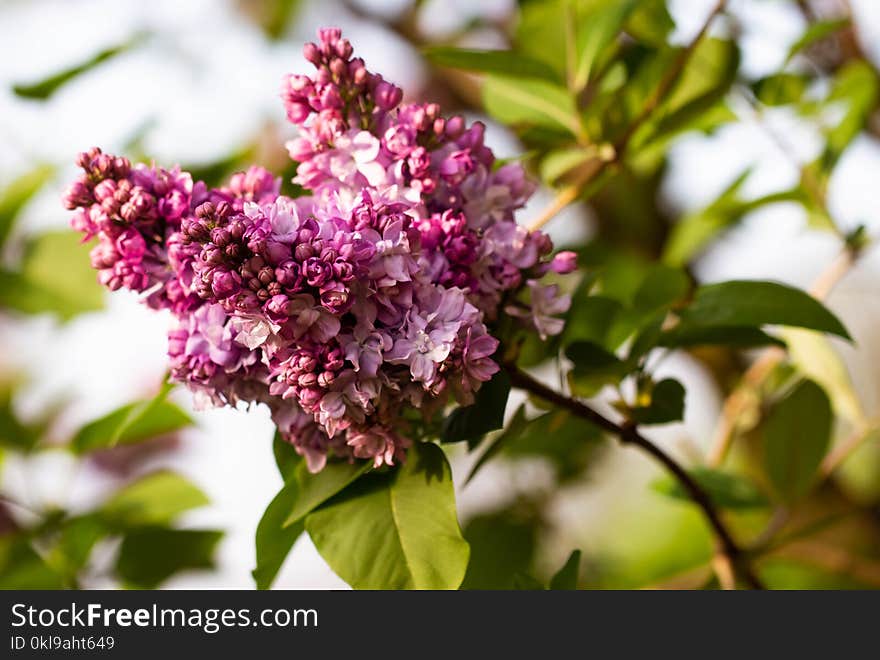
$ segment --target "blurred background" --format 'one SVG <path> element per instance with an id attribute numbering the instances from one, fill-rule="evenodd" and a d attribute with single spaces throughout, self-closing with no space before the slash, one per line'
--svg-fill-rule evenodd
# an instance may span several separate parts
<path id="1" fill-rule="evenodd" d="M 168 166 L 178 162 L 199 178 L 217 178 L 253 161 L 291 177 L 283 142 L 293 134 L 277 95 L 282 73 L 308 71 L 300 49 L 322 25 L 340 26 L 368 67 L 403 87 L 409 100 L 429 100 L 488 124 L 488 143 L 502 159 L 524 152 L 515 135 L 482 114 L 476 78 L 434 66 L 420 54 L 430 44 L 504 49 L 518 10 L 515 0 L 152 0 L 0 0 L 0 231 L 5 267 L 28 276 L 2 278 L 0 380 L 3 384 L 0 534 L 29 527 L 48 510 L 67 517 L 90 511 L 141 476 L 166 467 L 185 478 L 193 504 L 174 511 L 175 530 L 211 530 L 190 562 L 166 568 L 107 567 L 119 544 L 150 543 L 135 536 L 97 540 L 88 568 L 70 567 L 79 586 L 108 587 L 123 581 L 177 588 L 251 588 L 256 523 L 281 484 L 272 453 L 273 428 L 266 409 L 193 411 L 188 391 L 174 390 L 169 396 L 167 426 L 150 430 L 158 439 L 135 447 L 87 455 L 52 449 L 82 435 L 83 426 L 133 401 L 151 401 L 165 375 L 168 317 L 150 311 L 126 291 L 107 295 L 94 282 L 85 251 L 65 233 L 69 216 L 59 201 L 78 152 L 91 146 Z M 486 467 L 475 480 L 462 487 L 474 458 L 458 447 L 452 451 L 460 514 L 479 561 L 504 563 L 499 575 L 522 571 L 547 576 L 576 546 L 585 552 L 585 586 L 642 587 L 698 583 L 712 546 L 698 512 L 653 491 L 658 468 L 634 452 L 597 442 L 586 450 L 577 469 L 563 468 L 549 456 L 525 450 Z M 746 104 L 730 102 L 739 119 L 707 134 L 691 132 L 676 139 L 649 185 L 568 208 L 546 226 L 558 244 L 578 246 L 598 235 L 645 250 L 640 243 L 651 230 L 635 222 L 606 227 L 615 214 L 676 219 L 697 215 L 734 184 L 733 193 L 750 200 L 797 184 L 803 164 L 816 158 L 824 143 L 817 127 L 786 107 L 757 117 Z M 691 262 L 693 275 L 702 282 L 736 279 L 774 279 L 807 288 L 840 252 L 840 237 L 815 228 L 802 205 L 786 203 L 741 210 L 729 231 Z M 724 28 L 734 33 L 742 52 L 738 77 L 750 83 L 779 71 L 814 12 L 851 16 L 850 37 L 875 66 L 880 62 L 880 3 L 864 0 L 804 3 L 785 0 L 732 0 Z M 829 295 L 827 303 L 849 327 L 856 344 L 833 343 L 850 401 L 869 420 L 880 414 L 880 285 L 880 255 L 869 249 Z M 650 436 L 684 461 L 707 453 L 724 396 L 717 380 L 703 361 L 674 352 L 656 370 L 688 386 L 685 422 L 650 430 Z M 869 236 L 880 231 L 876 188 L 880 173 L 880 121 L 849 144 L 828 182 L 827 207 L 844 233 L 863 225 Z M 777 586 L 880 586 L 880 562 L 819 543 L 767 564 Z M 880 448 L 875 437 L 848 460 L 840 486 L 876 517 L 880 512 Z M 345 588 L 303 535 L 274 583 L 277 588 Z M 692 40 L 714 5 L 714 0 L 669 0 L 674 44 Z M 543 188 L 522 214 L 521 223 L 537 218 L 554 196 Z M 0 565 L 12 572 L 15 549 L 7 542 Z M 482 546 L 506 551 L 481 557 Z"/>

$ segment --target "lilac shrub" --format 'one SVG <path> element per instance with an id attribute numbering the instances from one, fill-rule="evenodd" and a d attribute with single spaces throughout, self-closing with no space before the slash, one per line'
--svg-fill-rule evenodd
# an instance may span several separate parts
<path id="1" fill-rule="evenodd" d="M 267 404 L 282 435 L 316 472 L 331 458 L 369 460 L 376 467 L 401 461 L 413 440 L 413 419 L 430 419 L 450 403 L 471 404 L 478 389 L 498 371 L 496 328 L 500 313 L 528 324 L 543 338 L 560 333 L 569 298 L 541 280 L 548 272 L 567 273 L 576 268 L 573 253 L 552 254 L 553 245 L 547 235 L 518 226 L 514 216 L 535 189 L 518 163 L 499 166 L 484 140 L 484 124 L 442 117 L 436 104 L 402 104 L 402 90 L 367 69 L 337 29 L 320 30 L 318 44 L 306 44 L 303 55 L 317 68 L 314 76 L 286 75 L 281 93 L 288 119 L 299 128 L 299 135 L 285 146 L 298 166 L 294 181 L 308 193 L 295 199 L 280 195 L 280 180 L 258 166 L 233 176 L 226 187 L 211 189 L 182 170 L 136 165 L 93 148 L 76 160 L 83 172 L 64 195 L 75 228 L 98 241 L 90 256 L 104 286 L 135 290 L 152 309 L 168 309 L 174 319 L 168 350 L 173 378 L 189 386 L 201 405 Z"/>

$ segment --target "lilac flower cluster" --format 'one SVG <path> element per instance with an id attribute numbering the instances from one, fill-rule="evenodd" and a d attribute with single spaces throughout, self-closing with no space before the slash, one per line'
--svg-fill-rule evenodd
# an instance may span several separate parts
<path id="1" fill-rule="evenodd" d="M 150 307 L 171 310 L 176 322 L 168 337 L 172 374 L 212 405 L 261 402 L 269 406 L 280 431 L 306 459 L 311 470 L 320 470 L 329 456 L 371 460 L 376 467 L 401 460 L 411 442 L 406 421 L 414 410 L 429 418 L 452 400 L 469 405 L 476 391 L 500 369 L 493 357 L 500 341 L 489 332 L 502 309 L 526 321 L 543 336 L 559 333 L 568 298 L 539 280 L 548 272 L 567 273 L 575 268 L 573 253 L 552 254 L 550 238 L 517 225 L 513 216 L 534 190 L 518 164 L 496 167 L 480 122 L 467 127 L 462 117 L 442 118 L 436 104 L 402 104 L 402 90 L 366 69 L 337 29 L 320 30 L 318 44 L 307 44 L 303 54 L 318 69 L 314 76 L 287 75 L 281 91 L 288 117 L 300 134 L 286 146 L 298 166 L 294 181 L 309 193 L 294 200 L 279 194 L 280 181 L 258 166 L 233 176 L 227 187 L 210 189 L 181 171 L 137 165 L 94 149 L 78 158 L 84 173 L 69 189 L 64 203 L 75 212 L 73 226 L 98 241 L 91 258 L 105 286 L 143 292 Z M 517 302 L 528 291 L 531 306 Z"/>

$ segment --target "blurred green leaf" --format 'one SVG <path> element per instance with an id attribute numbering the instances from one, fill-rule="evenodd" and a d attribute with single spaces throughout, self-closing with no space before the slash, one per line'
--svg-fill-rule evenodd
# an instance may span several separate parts
<path id="1" fill-rule="evenodd" d="M 173 386 L 166 383 L 155 398 L 127 404 L 84 426 L 76 433 L 71 442 L 71 447 L 76 453 L 81 453 L 110 448 L 120 445 L 131 444 L 155 438 L 181 429 L 193 424 L 193 420 L 177 406 L 165 399 Z"/>
<path id="2" fill-rule="evenodd" d="M 550 590 L 577 590 L 581 554 L 581 550 L 574 550 L 565 563 L 555 575 L 551 579 L 549 586 Z"/>
<path id="3" fill-rule="evenodd" d="M 500 122 L 512 125 L 533 125 L 555 129 L 564 129 L 576 136 L 582 132 L 572 97 L 563 87 L 545 81 L 492 74 L 486 77 L 482 91 L 484 105 L 487 112 Z"/>
<path id="4" fill-rule="evenodd" d="M 474 405 L 456 408 L 444 421 L 441 439 L 445 443 L 466 441 L 473 447 L 486 433 L 503 427 L 505 411 L 510 390 L 510 379 L 503 369 L 493 376 L 491 380 L 483 384 L 476 394 Z"/>
<path id="5" fill-rule="evenodd" d="M 214 568 L 214 555 L 216 547 L 223 535 L 222 531 L 212 530 L 180 530 L 159 527 L 138 529 L 130 531 L 124 536 L 116 563 L 116 572 L 127 586 L 143 589 L 153 589 L 178 572 L 189 570 L 208 570 Z"/>
<path id="6" fill-rule="evenodd" d="M 510 511 L 502 511 L 476 517 L 469 521 L 464 530 L 464 536 L 471 548 L 469 565 L 461 589 L 474 590 L 505 589 L 513 588 L 514 575 L 530 570 L 536 549 L 537 539 L 537 529 L 534 523 Z"/>
<path id="7" fill-rule="evenodd" d="M 111 496 L 102 506 L 100 512 L 101 518 L 114 526 L 126 528 L 165 524 L 170 522 L 186 511 L 209 504 L 209 500 L 202 490 L 182 476 L 173 472 L 163 470 L 149 474 L 126 486 Z"/>
<path id="8" fill-rule="evenodd" d="M 16 534 L 0 535 L 0 589 L 6 590 L 19 589 L 58 589 L 64 586 L 63 577 L 45 561 L 33 548 L 26 537 Z"/>
<path id="9" fill-rule="evenodd" d="M 804 380 L 790 393 L 772 409 L 766 420 L 763 431 L 764 460 L 766 472 L 776 491 L 785 501 L 791 502 L 805 495 L 813 483 L 818 468 L 830 444 L 833 417 L 829 398 L 823 389 L 812 380 Z"/>
<path id="10" fill-rule="evenodd" d="M 660 47 L 665 45 L 669 36 L 675 28 L 675 23 L 667 8 L 665 0 L 640 0 L 636 4 L 626 23 L 625 30 L 636 39 L 651 46 Z"/>
<path id="11" fill-rule="evenodd" d="M 786 62 L 790 61 L 795 55 L 819 41 L 842 29 L 850 26 L 851 22 L 850 17 L 844 18 L 812 22 L 802 35 L 791 46 L 788 51 L 786 58 Z"/>
<path id="12" fill-rule="evenodd" d="M 727 93 L 736 78 L 740 60 L 739 49 L 736 42 L 712 38 L 704 38 L 697 45 L 677 81 L 654 115 L 654 119 L 646 124 L 633 139 L 633 146 L 647 143 L 648 139 L 655 140 L 663 136 L 678 133 L 689 129 L 693 123 L 699 125 L 702 115 L 717 104 Z"/>
<path id="13" fill-rule="evenodd" d="M 799 189 L 787 190 L 748 200 L 740 198 L 740 190 L 751 173 L 751 168 L 743 171 L 714 201 L 704 208 L 689 214 L 674 226 L 664 249 L 663 261 L 674 266 L 682 266 L 689 262 L 712 240 L 721 232 L 735 225 L 749 213 L 767 205 L 788 201 L 803 202 L 805 194 Z"/>
<path id="14" fill-rule="evenodd" d="M 821 385 L 831 399 L 833 407 L 837 415 L 858 426 L 863 424 L 867 421 L 862 405 L 855 391 L 848 371 L 841 358 L 833 348 L 828 338 L 821 334 L 808 330 L 789 328 L 783 330 L 781 334 L 788 347 L 790 359 L 803 375 Z"/>
<path id="15" fill-rule="evenodd" d="M 541 61 L 512 51 L 502 50 L 480 50 L 446 47 L 428 47 L 423 52 L 429 61 L 438 66 L 461 69 L 483 73 L 494 73 L 519 78 L 534 78 L 541 79 L 551 82 L 559 82 L 559 76 L 550 66 Z"/>
<path id="16" fill-rule="evenodd" d="M 730 281 L 702 286 L 697 290 L 693 303 L 681 313 L 682 319 L 689 324 L 705 326 L 761 326 L 767 324 L 774 324 L 807 328 L 837 335 L 850 340 L 848 332 L 839 320 L 821 303 L 804 291 L 775 282 L 763 281 Z"/>
<path id="17" fill-rule="evenodd" d="M 48 556 L 48 562 L 64 575 L 67 586 L 78 587 L 76 580 L 77 573 L 83 569 L 87 564 L 95 544 L 109 532 L 108 527 L 98 514 L 86 514 L 67 518 L 63 523 L 56 543 Z"/>
<path id="18" fill-rule="evenodd" d="M 825 133 L 826 143 L 825 148 L 819 159 L 809 167 L 817 173 L 824 187 L 831 172 L 846 149 L 864 128 L 872 112 L 877 107 L 879 82 L 876 73 L 868 62 L 855 60 L 848 63 L 835 73 L 830 94 L 826 104 L 839 111 L 830 113 L 832 117 L 841 117 L 828 127 Z"/>
<path id="19" fill-rule="evenodd" d="M 520 405 L 515 412 L 513 417 L 502 433 L 498 434 L 489 446 L 485 450 L 472 468 L 465 482 L 466 486 L 476 475 L 481 468 L 492 458 L 497 455 L 500 449 L 512 438 L 518 437 L 525 429 L 528 425 L 528 420 L 525 414 L 525 405 Z"/>
<path id="20" fill-rule="evenodd" d="M 684 415 L 685 395 L 685 390 L 681 383 L 673 379 L 664 379 L 655 384 L 650 393 L 650 403 L 630 409 L 629 414 L 630 419 L 640 425 L 663 424 L 682 420 Z"/>
<path id="21" fill-rule="evenodd" d="M 528 425 L 519 434 L 513 434 L 505 442 L 502 448 L 504 455 L 512 458 L 531 457 L 542 457 L 552 462 L 556 469 L 558 478 L 562 481 L 579 476 L 595 457 L 597 451 L 601 446 L 602 432 L 593 424 L 564 410 L 555 409 L 529 421 Z"/>
<path id="22" fill-rule="evenodd" d="M 743 476 L 704 467 L 699 467 L 688 470 L 688 474 L 695 480 L 717 506 L 728 509 L 741 510 L 767 507 L 769 504 L 767 499 L 752 481 Z M 672 477 L 664 477 L 651 484 L 654 490 L 670 497 L 691 502 L 692 498 L 676 479 Z"/>
<path id="23" fill-rule="evenodd" d="M 469 547 L 462 537 L 457 517 L 451 471 L 442 450 L 435 444 L 416 442 L 409 451 L 406 463 L 393 472 L 382 474 L 368 474 L 306 517 L 305 526 L 319 552 L 337 574 L 355 589 L 456 589 L 461 583 L 468 565 Z"/>
<path id="24" fill-rule="evenodd" d="M 95 271 L 91 268 L 87 250 L 81 245 L 78 235 L 71 231 L 53 231 L 39 235 L 27 243 L 19 272 L 0 271 L 0 306 L 31 314 L 54 312 L 65 321 L 80 313 L 101 309 L 103 302 L 103 291 L 97 282 Z"/>
<path id="25" fill-rule="evenodd" d="M 751 348 L 763 346 L 777 346 L 785 348 L 785 342 L 764 332 L 758 328 L 747 326 L 743 327 L 731 326 L 695 326 L 682 322 L 661 334 L 657 345 L 668 348 L 683 348 L 712 345 L 724 345 L 737 348 Z"/>
<path id="26" fill-rule="evenodd" d="M 303 520 L 290 525 L 284 524 L 291 510 L 295 506 L 300 494 L 296 477 L 291 477 L 273 499 L 266 509 L 257 527 L 255 540 L 256 548 L 256 566 L 252 573 L 258 590 L 269 589 L 294 544 L 305 529 Z"/>
<path id="27" fill-rule="evenodd" d="M 781 72 L 760 79 L 751 85 L 757 99 L 766 106 L 776 106 L 787 105 L 799 102 L 810 83 L 810 79 L 804 74 Z"/>
<path id="28" fill-rule="evenodd" d="M 54 174 L 56 170 L 54 166 L 44 164 L 38 166 L 15 179 L 0 191 L 0 249 L 4 246 L 20 211 Z"/>
<path id="29" fill-rule="evenodd" d="M 261 0 L 256 3 L 248 3 L 256 15 L 257 20 L 269 38 L 276 41 L 282 39 L 300 9 L 302 4 L 301 0 Z"/>
<path id="30" fill-rule="evenodd" d="M 42 429 L 22 422 L 16 413 L 13 406 L 13 398 L 15 391 L 14 382 L 0 382 L 0 446 L 4 446 L 17 451 L 26 452 L 34 448 L 40 439 Z"/>
<path id="31" fill-rule="evenodd" d="M 58 72 L 42 80 L 31 83 L 17 83 L 12 86 L 13 91 L 18 97 L 42 101 L 49 99 L 58 89 L 72 80 L 117 56 L 128 51 L 141 44 L 145 39 L 147 35 L 139 34 L 123 43 L 103 50 L 83 62 Z"/>
<path id="32" fill-rule="evenodd" d="M 637 3 L 633 0 L 610 0 L 605 2 L 589 3 L 584 11 L 575 11 L 573 16 L 575 37 L 574 52 L 574 70 L 568 73 L 574 91 L 583 90 L 590 78 L 600 54 L 617 36 L 627 18 Z"/>
<path id="33" fill-rule="evenodd" d="M 616 383 L 632 370 L 633 365 L 620 359 L 615 355 L 595 343 L 583 341 L 578 341 L 569 345 L 565 351 L 566 356 L 573 362 L 573 368 L 569 375 L 569 380 L 573 391 L 577 394 L 583 396 L 592 396 L 605 385 Z"/>
<path id="34" fill-rule="evenodd" d="M 298 522 L 313 510 L 345 488 L 351 483 L 369 470 L 372 465 L 368 462 L 360 461 L 352 463 L 344 461 L 333 461 L 327 463 L 321 471 L 313 474 L 309 472 L 304 462 L 299 465 L 294 474 L 298 485 L 297 496 L 288 512 L 284 522 L 285 527 Z"/>

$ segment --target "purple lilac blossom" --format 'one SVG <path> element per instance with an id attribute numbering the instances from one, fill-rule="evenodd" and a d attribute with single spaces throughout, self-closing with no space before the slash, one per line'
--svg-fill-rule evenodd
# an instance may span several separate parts
<path id="1" fill-rule="evenodd" d="M 419 411 L 428 418 L 450 402 L 473 404 L 475 392 L 500 369 L 493 357 L 500 343 L 491 330 L 502 309 L 526 322 L 544 338 L 561 331 L 568 298 L 539 280 L 549 272 L 564 274 L 576 269 L 575 254 L 566 251 L 551 257 L 552 243 L 546 235 L 517 225 L 515 215 L 535 189 L 518 164 L 497 165 L 480 121 L 468 126 L 461 117 L 443 118 L 437 104 L 402 104 L 402 90 L 367 69 L 337 29 L 324 29 L 303 54 L 317 68 L 314 76 L 286 75 L 280 92 L 289 119 L 300 132 L 286 147 L 298 165 L 295 180 L 308 194 L 294 199 L 280 195 L 280 180 L 258 166 L 233 175 L 226 186 L 210 188 L 181 170 L 135 165 L 94 148 L 77 158 L 83 173 L 65 193 L 65 205 L 75 213 L 71 224 L 87 238 L 98 238 L 91 259 L 105 287 L 141 292 L 150 307 L 169 310 L 174 320 L 168 343 L 172 377 L 188 386 L 203 405 L 267 404 L 281 434 L 305 459 L 310 470 L 321 470 L 329 457 L 370 461 L 377 467 L 402 461 L 411 442 L 405 412 Z M 530 305 L 515 302 L 527 292 Z"/>

